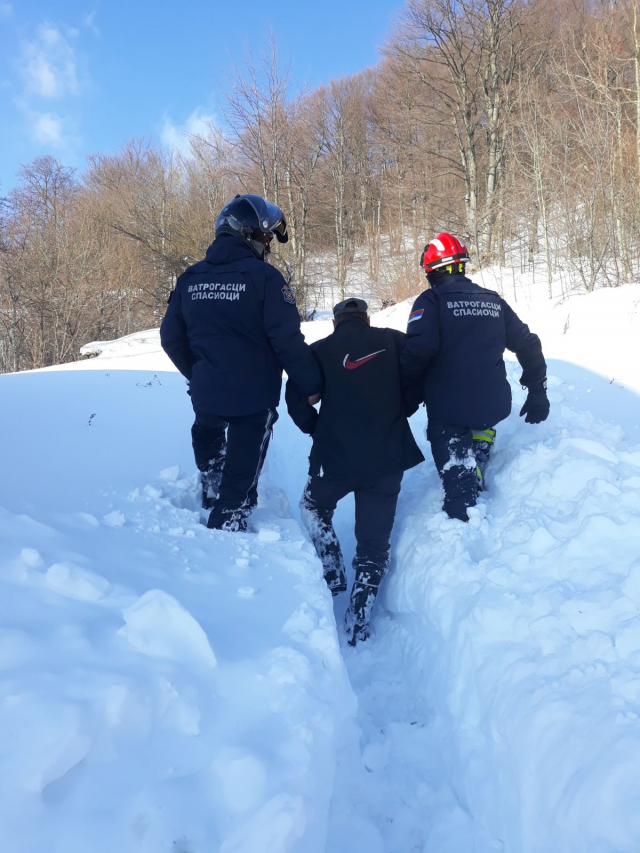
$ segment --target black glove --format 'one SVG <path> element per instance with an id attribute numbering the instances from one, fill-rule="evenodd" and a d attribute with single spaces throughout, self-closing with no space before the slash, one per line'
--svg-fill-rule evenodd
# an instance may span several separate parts
<path id="1" fill-rule="evenodd" d="M 402 388 L 402 394 L 405 416 L 409 418 L 418 411 L 419 407 L 424 401 L 424 382 L 422 378 L 418 381 L 414 382 L 410 385 Z"/>
<path id="2" fill-rule="evenodd" d="M 531 424 L 538 424 L 546 420 L 549 414 L 550 408 L 550 403 L 546 391 L 546 379 L 544 381 L 529 388 L 526 400 L 520 412 L 520 416 L 526 415 L 525 422 Z"/>

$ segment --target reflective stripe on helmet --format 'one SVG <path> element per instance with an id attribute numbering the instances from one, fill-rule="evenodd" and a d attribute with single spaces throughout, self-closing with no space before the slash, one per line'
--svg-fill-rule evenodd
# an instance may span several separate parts
<path id="1" fill-rule="evenodd" d="M 442 232 L 435 237 L 425 247 L 421 257 L 421 265 L 425 272 L 429 272 L 442 267 L 446 267 L 456 263 L 460 264 L 469 262 L 470 260 L 466 246 L 456 237 L 446 232 Z"/>

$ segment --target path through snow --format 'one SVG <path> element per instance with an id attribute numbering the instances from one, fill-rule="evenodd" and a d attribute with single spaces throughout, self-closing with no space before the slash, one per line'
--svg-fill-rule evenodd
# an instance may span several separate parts
<path id="1" fill-rule="evenodd" d="M 329 853 L 346 853 L 361 832 L 372 850 L 388 853 L 403 851 L 545 853 L 634 853 L 640 845 L 640 448 L 627 440 L 640 418 L 640 398 L 627 392 L 620 414 L 628 432 L 593 415 L 615 407 L 620 391 L 601 378 L 574 367 L 551 364 L 552 418 L 539 428 L 527 426 L 515 415 L 524 396 L 514 381 L 515 413 L 499 430 L 489 493 L 482 498 L 467 527 L 439 513 L 441 494 L 435 471 L 428 465 L 407 473 L 394 537 L 393 568 L 384 587 L 373 640 L 357 650 L 342 649 L 359 703 L 360 749 L 339 763 Z M 351 506 L 338 510 L 338 534 L 353 549 Z"/>

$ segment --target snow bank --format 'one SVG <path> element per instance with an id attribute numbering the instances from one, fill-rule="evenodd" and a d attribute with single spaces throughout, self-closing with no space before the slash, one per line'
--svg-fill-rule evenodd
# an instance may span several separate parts
<path id="1" fill-rule="evenodd" d="M 545 353 L 548 357 L 579 364 L 607 378 L 619 387 L 628 387 L 640 392 L 640 361 L 637 342 L 640 334 L 640 284 L 630 284 L 617 288 L 600 289 L 595 292 L 550 300 L 545 297 L 545 288 L 531 282 L 531 276 L 514 274 L 512 270 L 491 268 L 477 271 L 470 268 L 469 276 L 483 286 L 500 292 L 519 315 L 542 339 Z M 158 328 L 133 334 L 117 341 L 89 343 L 81 349 L 82 355 L 98 357 L 49 369 L 100 370 L 143 369 L 153 371 L 174 371 L 173 366 L 161 349 Z M 404 331 L 414 298 L 411 298 L 381 311 L 372 310 L 372 325 L 380 327 L 387 326 Z M 333 323 L 323 310 L 321 319 L 301 324 L 306 340 L 311 343 L 331 333 Z"/>
<path id="2" fill-rule="evenodd" d="M 86 359 L 100 357 L 103 362 L 109 361 L 112 368 L 117 369 L 144 369 L 155 370 L 172 369 L 172 365 L 160 346 L 159 329 L 152 329 L 139 332 L 111 341 L 98 341 L 89 343 L 80 348 L 80 355 Z M 77 369 L 80 365 L 75 364 L 72 369 Z M 134 367 L 131 362 L 136 362 Z"/>
<path id="3" fill-rule="evenodd" d="M 316 556 L 291 514 L 282 491 L 265 479 L 252 533 L 234 535 L 207 530 L 201 523 L 189 441 L 190 405 L 180 376 L 133 371 L 95 372 L 102 357 L 88 361 L 94 371 L 44 372 L 0 377 L 0 408 L 11 415 L 0 424 L 1 445 L 7 450 L 0 487 L 0 727 L 3 734 L 0 752 L 0 834 L 6 848 L 24 853 L 95 853 L 217 850 L 226 853 L 321 853 L 324 849 L 336 758 L 356 709 L 339 650 L 331 602 Z"/>
<path id="4" fill-rule="evenodd" d="M 411 652 L 406 663 L 416 692 L 435 715 L 434 727 L 449 781 L 478 827 L 484 830 L 509 853 L 546 853 L 551 850 L 632 853 L 640 842 L 640 538 L 640 454 L 622 430 L 574 407 L 574 400 L 585 400 L 557 374 L 564 366 L 550 364 L 553 408 L 549 421 L 539 427 L 526 427 L 514 416 L 499 427 L 489 492 L 481 499 L 467 527 L 438 512 L 442 495 L 434 473 L 417 470 L 407 478 L 393 570 L 386 589 L 386 606 L 404 623 Z M 617 391 L 591 375 L 594 393 L 615 404 Z M 525 395 L 515 384 L 516 410 Z"/>

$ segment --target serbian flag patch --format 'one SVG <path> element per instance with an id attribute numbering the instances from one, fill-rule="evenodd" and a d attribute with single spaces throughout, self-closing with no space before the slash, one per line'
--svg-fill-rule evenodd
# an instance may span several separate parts
<path id="1" fill-rule="evenodd" d="M 409 316 L 408 322 L 410 323 L 414 321 L 419 320 L 422 316 L 424 312 L 424 309 L 419 309 L 419 310 L 412 312 Z"/>

